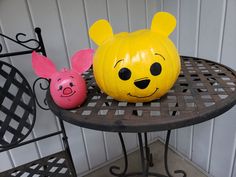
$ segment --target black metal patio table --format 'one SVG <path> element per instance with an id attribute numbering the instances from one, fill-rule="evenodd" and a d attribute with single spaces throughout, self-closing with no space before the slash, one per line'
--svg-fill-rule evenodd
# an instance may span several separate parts
<path id="1" fill-rule="evenodd" d="M 53 101 L 48 91 L 47 94 L 47 101 L 51 110 L 61 119 L 75 125 L 91 129 L 112 132 L 118 132 L 124 154 L 125 162 L 125 167 L 122 171 L 117 165 L 110 168 L 110 173 L 115 176 L 123 177 L 134 176 L 146 176 L 166 177 L 166 175 L 157 173 L 149 172 L 149 166 L 152 165 L 152 157 L 147 140 L 147 132 L 167 130 L 167 136 L 165 146 L 164 162 L 167 176 L 171 177 L 168 167 L 167 159 L 168 151 L 168 147 L 171 130 L 196 124 L 212 119 L 225 112 L 235 105 L 236 101 L 236 72 L 228 67 L 218 63 L 204 59 L 181 56 L 182 69 L 178 79 L 173 88 L 164 96 L 159 99 L 146 103 L 134 103 L 120 102 L 113 99 L 100 91 L 96 84 L 91 71 L 85 75 L 88 86 L 88 96 L 86 102 L 79 108 L 72 110 L 64 110 L 59 108 Z M 127 173 L 128 163 L 126 150 L 122 135 L 125 132 L 132 132 L 138 134 L 139 145 L 142 168 L 139 172 L 135 172 Z M 176 170 L 175 173 L 182 173 L 184 177 L 187 176 L 185 172 L 181 170 Z M 144 143 L 142 138 L 144 134 Z"/>

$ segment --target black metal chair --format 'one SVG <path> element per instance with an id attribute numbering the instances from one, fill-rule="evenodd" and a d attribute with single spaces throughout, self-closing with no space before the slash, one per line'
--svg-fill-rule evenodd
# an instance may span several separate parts
<path id="1" fill-rule="evenodd" d="M 60 135 L 64 144 L 64 150 L 28 163 L 0 173 L 0 177 L 9 177 L 13 176 L 16 177 L 26 176 L 41 177 L 50 176 L 61 177 L 76 176 L 76 173 L 71 154 L 63 122 L 59 119 L 60 130 L 43 136 L 31 139 L 26 141 L 25 139 L 30 133 L 35 125 L 36 115 L 36 104 L 38 101 L 34 89 L 31 88 L 28 82 L 21 72 L 12 65 L 0 60 L 0 104 L 1 102 L 0 111 L 0 153 L 15 148 L 39 141 L 53 136 Z M 16 40 L 2 34 L 0 36 L 6 40 L 10 40 L 24 47 L 26 50 L 1 54 L 3 46 L 0 43 L 0 58 L 12 56 L 29 54 L 34 50 L 41 53 L 46 56 L 45 48 L 42 40 L 40 28 L 36 28 L 35 32 L 38 39 L 32 39 L 25 41 L 20 41 L 19 37 L 26 34 L 20 33 L 16 34 Z M 35 47 L 29 47 L 24 44 L 28 41 L 33 41 L 38 45 Z M 41 109 L 46 109 L 45 107 L 40 105 Z M 36 82 L 40 80 L 40 77 Z"/>

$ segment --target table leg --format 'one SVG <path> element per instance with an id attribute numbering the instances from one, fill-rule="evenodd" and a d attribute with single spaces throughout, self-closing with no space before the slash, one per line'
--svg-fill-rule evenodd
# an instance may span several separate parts
<path id="1" fill-rule="evenodd" d="M 115 170 L 120 170 L 120 167 L 116 166 L 111 166 L 109 170 L 110 172 L 113 176 L 122 177 L 127 177 L 141 175 L 144 177 L 152 176 L 157 177 L 168 177 L 166 176 L 161 174 L 149 172 L 149 166 L 152 166 L 149 164 L 153 164 L 152 160 L 152 156 L 150 152 L 150 149 L 148 145 L 147 137 L 147 133 L 145 131 L 144 136 L 145 143 L 143 145 L 142 134 L 143 133 L 138 133 L 139 147 L 142 169 L 142 170 L 143 171 L 139 172 L 126 173 L 128 168 L 128 162 L 127 153 L 125 145 L 122 134 L 120 133 L 118 133 L 122 148 L 124 156 L 125 167 L 124 168 L 122 172 L 115 172 Z M 169 177 L 174 177 L 170 174 L 169 170 L 168 165 L 168 147 L 170 138 L 171 130 L 168 130 L 166 140 L 165 146 L 164 159 L 165 169 L 168 176 Z M 175 170 L 174 173 L 177 174 L 183 174 L 183 177 L 187 177 L 186 173 L 182 170 Z M 145 147 L 145 153 L 144 150 L 144 145 Z"/>
<path id="2" fill-rule="evenodd" d="M 125 166 L 122 172 L 115 172 L 115 170 L 120 170 L 120 167 L 116 166 L 111 166 L 109 171 L 113 176 L 120 177 L 126 177 L 139 176 L 146 177 L 150 176 L 159 177 L 168 177 L 166 176 L 161 174 L 150 172 L 149 171 L 150 161 L 152 161 L 150 151 L 147 140 L 147 133 L 144 133 L 145 145 L 143 142 L 142 137 L 142 133 L 138 133 L 139 146 L 140 156 L 141 159 L 140 159 L 142 167 L 141 171 L 136 172 L 126 173 L 128 168 L 128 161 L 127 154 L 123 138 L 121 133 L 118 133 L 122 148 L 124 154 Z M 145 151 L 144 149 L 145 147 Z"/>
<path id="3" fill-rule="evenodd" d="M 147 162 L 146 161 L 144 156 L 145 156 L 143 147 L 142 134 L 140 133 L 138 133 L 139 146 L 140 150 L 141 163 L 142 167 L 142 175 L 145 177 L 147 177 L 147 175 L 149 168 L 148 168 L 149 166 Z M 147 154 L 147 150 L 146 151 L 146 156 Z M 148 149 L 146 147 L 144 148 Z"/>
<path id="4" fill-rule="evenodd" d="M 122 148 L 122 149 L 124 156 L 125 166 L 122 172 L 119 173 L 114 171 L 115 170 L 120 170 L 120 167 L 116 166 L 111 166 L 109 170 L 110 172 L 113 176 L 122 177 L 125 175 L 128 167 L 128 163 L 127 154 L 126 148 L 124 142 L 123 137 L 121 133 L 118 133 Z"/>
<path id="5" fill-rule="evenodd" d="M 168 164 L 168 148 L 171 132 L 171 130 L 168 130 L 167 133 L 165 145 L 164 159 L 165 169 L 168 176 L 168 177 L 172 177 L 172 176 L 169 171 Z M 187 176 L 185 172 L 186 171 L 180 170 L 175 170 L 174 172 L 175 174 L 179 174 L 182 173 L 183 175 L 183 177 L 186 177 Z"/>

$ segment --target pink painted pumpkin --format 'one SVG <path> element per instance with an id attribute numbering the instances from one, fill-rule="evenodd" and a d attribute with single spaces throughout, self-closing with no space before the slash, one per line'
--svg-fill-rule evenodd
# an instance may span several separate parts
<path id="1" fill-rule="evenodd" d="M 72 69 L 63 68 L 58 72 L 53 62 L 48 58 L 35 52 L 32 53 L 32 66 L 37 76 L 44 78 L 51 79 L 50 86 L 50 92 L 53 99 L 56 104 L 60 107 L 66 109 L 71 109 L 79 106 L 85 101 L 87 94 L 87 89 L 85 81 L 81 75 L 81 74 L 89 69 L 92 64 L 93 56 L 93 49 L 84 49 L 86 50 L 81 50 L 77 52 L 72 56 L 71 61 Z"/>

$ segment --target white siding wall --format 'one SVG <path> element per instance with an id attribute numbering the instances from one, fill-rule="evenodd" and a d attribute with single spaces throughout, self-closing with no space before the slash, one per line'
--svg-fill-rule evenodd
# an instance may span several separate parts
<path id="1" fill-rule="evenodd" d="M 185 55 L 196 56 L 206 58 L 225 64 L 236 70 L 235 52 L 236 48 L 236 0 L 123 0 L 38 0 L 0 0 L 0 31 L 7 35 L 12 36 L 19 32 L 26 33 L 29 38 L 35 36 L 32 28 L 37 26 L 41 28 L 48 56 L 56 63 L 58 68 L 69 67 L 70 65 L 69 57 L 77 50 L 88 47 L 97 48 L 94 44 L 88 37 L 88 29 L 91 24 L 98 19 L 103 18 L 108 19 L 111 23 L 115 32 L 128 31 L 132 31 L 150 26 L 151 20 L 154 13 L 161 10 L 170 12 L 176 16 L 178 24 L 176 30 L 171 36 L 179 50 L 181 55 Z M 191 160 L 204 170 L 212 175 L 216 177 L 236 177 L 236 106 L 233 109 L 213 120 L 197 125 L 172 131 L 170 143 L 175 149 Z M 78 174 L 83 174 L 110 160 L 111 160 L 122 154 L 117 134 L 113 133 L 101 132 L 77 127 L 66 123 L 66 127 L 76 168 Z M 52 139 L 0 154 L 0 171 L 7 169 L 11 167 L 61 149 L 62 144 L 59 138 L 52 140 Z M 52 113 L 39 110 L 36 125 L 30 136 L 36 137 L 53 131 L 58 129 L 58 123 L 55 117 Z M 31 68 L 30 55 L 27 57 L 13 57 L 6 61 L 12 63 L 22 71 L 31 82 L 36 78 Z M 125 134 L 124 136 L 128 151 L 137 147 L 137 138 L 135 134 Z M 3 41 L 3 50 L 8 51 L 12 51 L 19 48 L 8 41 Z M 154 140 L 158 137 L 165 138 L 165 132 L 154 132 L 149 134 L 149 141 Z"/>

